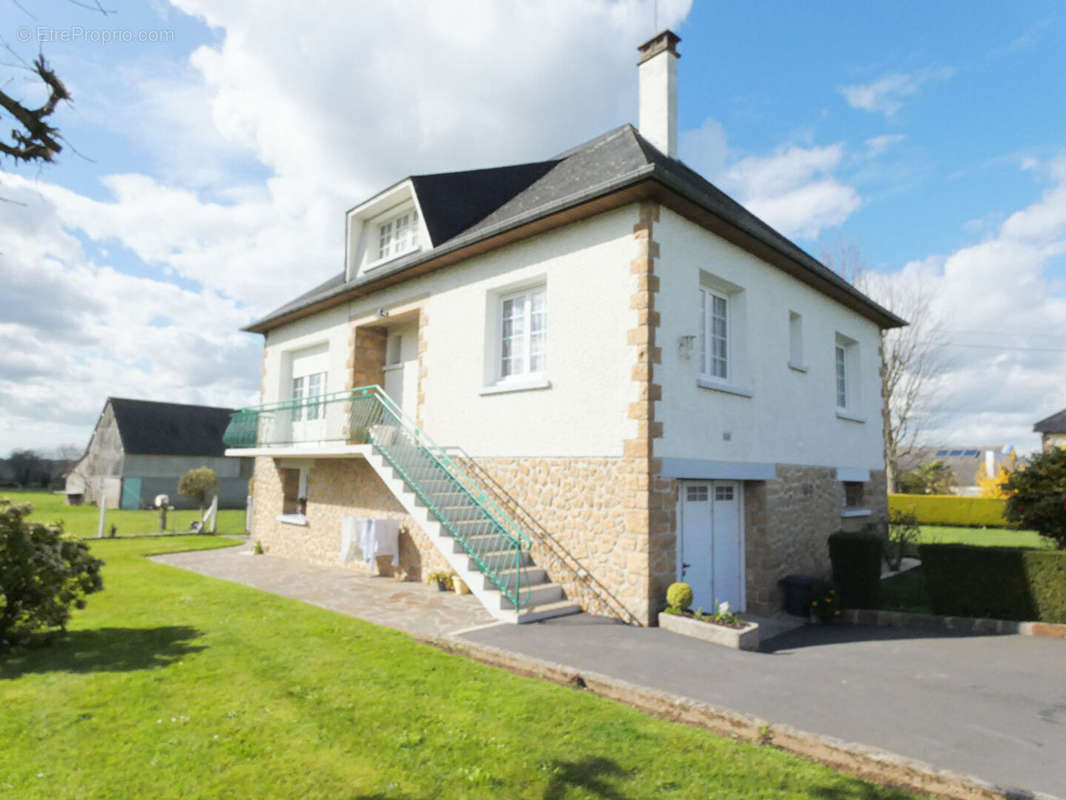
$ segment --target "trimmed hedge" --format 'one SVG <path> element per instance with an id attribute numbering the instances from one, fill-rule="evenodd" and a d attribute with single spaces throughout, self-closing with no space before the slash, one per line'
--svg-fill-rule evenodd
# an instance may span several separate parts
<path id="1" fill-rule="evenodd" d="M 1005 517 L 1006 499 L 996 498 L 964 497 L 949 495 L 931 495 L 889 494 L 888 499 L 888 508 L 890 513 L 895 512 L 914 513 L 920 524 L 972 527 L 1017 527 L 1007 521 Z"/>
<path id="2" fill-rule="evenodd" d="M 845 608 L 871 609 L 878 607 L 883 544 L 882 538 L 875 533 L 865 531 L 861 532 L 838 532 L 827 537 L 832 569 L 833 581 L 839 588 Z"/>
<path id="3" fill-rule="evenodd" d="M 1045 551 L 1016 548 L 1000 548 L 950 544 L 930 544 L 918 546 L 926 589 L 934 613 L 942 615 L 1066 623 L 1066 551 Z"/>

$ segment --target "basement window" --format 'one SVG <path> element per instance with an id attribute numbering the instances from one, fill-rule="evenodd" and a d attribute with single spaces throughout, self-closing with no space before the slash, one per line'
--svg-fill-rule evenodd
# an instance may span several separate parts
<path id="1" fill-rule="evenodd" d="M 309 468 L 283 468 L 280 470 L 282 487 L 282 513 L 276 519 L 284 523 L 307 526 L 308 522 L 306 515 L 309 478 Z"/>
<path id="2" fill-rule="evenodd" d="M 865 503 L 865 483 L 858 481 L 843 481 L 844 495 L 844 502 L 841 517 L 847 517 L 870 516 L 872 513 Z"/>

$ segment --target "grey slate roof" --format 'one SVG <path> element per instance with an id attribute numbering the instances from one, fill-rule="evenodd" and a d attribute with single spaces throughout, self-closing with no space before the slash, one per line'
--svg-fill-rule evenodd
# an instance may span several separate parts
<path id="1" fill-rule="evenodd" d="M 162 455 L 223 456 L 225 449 L 222 437 L 230 421 L 233 409 L 119 398 L 109 398 L 125 453 L 129 455 Z"/>
<path id="2" fill-rule="evenodd" d="M 246 328 L 253 331 L 293 312 L 354 289 L 371 288 L 373 284 L 423 262 L 551 214 L 652 178 L 799 264 L 804 269 L 854 298 L 871 316 L 900 326 L 905 322 L 881 307 L 680 161 L 667 157 L 646 140 L 628 123 L 593 140 L 543 162 L 481 170 L 411 177 L 433 245 L 375 270 L 372 275 L 345 282 L 343 272 L 267 315 Z"/>
<path id="3" fill-rule="evenodd" d="M 1033 428 L 1034 432 L 1043 433 L 1061 433 L 1066 432 L 1066 409 L 1061 411 L 1035 423 Z"/>

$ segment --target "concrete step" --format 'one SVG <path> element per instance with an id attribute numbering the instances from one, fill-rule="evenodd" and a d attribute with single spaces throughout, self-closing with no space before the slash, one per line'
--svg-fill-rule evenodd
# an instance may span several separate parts
<path id="1" fill-rule="evenodd" d="M 519 624 L 535 622 L 544 619 L 580 613 L 581 609 L 579 605 L 568 600 L 562 600 L 541 605 L 524 607 L 517 615 L 517 620 Z"/>
<path id="2" fill-rule="evenodd" d="M 534 566 L 522 568 L 520 571 L 520 586 L 525 587 L 530 587 L 548 583 L 549 581 L 546 571 L 542 568 Z M 505 585 L 509 585 L 514 579 L 516 570 L 497 571 L 497 575 Z M 496 589 L 495 584 L 493 584 L 487 576 L 482 575 L 482 579 L 484 583 L 484 588 L 489 589 Z"/>
<path id="3" fill-rule="evenodd" d="M 479 554 L 479 557 L 488 568 L 493 569 L 514 570 L 516 562 L 515 551 L 497 551 Z M 532 558 L 528 551 L 522 551 L 518 558 L 518 567 L 524 567 L 533 566 Z M 474 560 L 470 557 L 468 569 L 480 572 L 480 568 Z"/>
<path id="4" fill-rule="evenodd" d="M 460 553 L 467 552 L 481 554 L 481 553 L 512 552 L 511 540 L 504 536 L 497 534 L 487 534 L 485 535 L 465 537 L 461 540 L 453 536 L 453 552 Z"/>
<path id="5" fill-rule="evenodd" d="M 547 583 L 530 587 L 523 586 L 519 589 L 525 600 L 524 608 L 545 606 L 564 599 L 564 593 L 561 587 L 552 583 Z M 506 609 L 514 608 L 512 602 L 501 595 L 501 608 Z"/>

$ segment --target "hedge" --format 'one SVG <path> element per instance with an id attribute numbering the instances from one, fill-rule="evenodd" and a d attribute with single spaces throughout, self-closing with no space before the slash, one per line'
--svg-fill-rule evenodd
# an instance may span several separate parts
<path id="1" fill-rule="evenodd" d="M 1044 551 L 1019 548 L 1000 548 L 950 544 L 930 544 L 918 546 L 927 594 L 934 612 L 941 615 L 1066 623 L 1066 551 Z"/>
<path id="2" fill-rule="evenodd" d="M 838 532 L 828 536 L 828 546 L 831 560 L 833 581 L 840 587 L 842 600 L 846 608 L 872 609 L 878 607 L 883 544 L 881 537 L 871 532 Z"/>
<path id="3" fill-rule="evenodd" d="M 1004 516 L 1006 500 L 997 498 L 963 497 L 951 495 L 932 495 L 890 494 L 888 498 L 888 507 L 890 512 L 910 512 L 915 514 L 920 524 L 972 527 L 1016 527 L 1007 521 Z"/>

